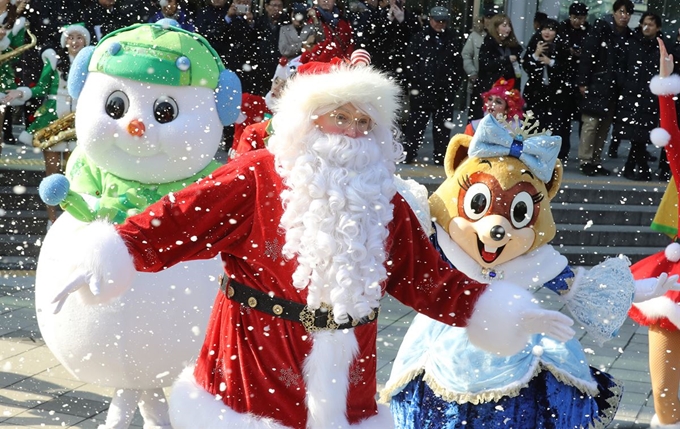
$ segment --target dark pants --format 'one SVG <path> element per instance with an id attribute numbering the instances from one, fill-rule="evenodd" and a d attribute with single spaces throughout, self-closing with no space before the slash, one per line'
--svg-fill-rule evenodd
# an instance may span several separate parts
<path id="1" fill-rule="evenodd" d="M 409 118 L 404 131 L 404 148 L 406 152 L 406 161 L 409 162 L 416 158 L 419 149 L 423 143 L 425 130 L 430 117 L 432 115 L 434 148 L 433 161 L 439 165 L 443 165 L 444 156 L 449 142 L 452 124 L 452 117 L 453 109 L 452 100 L 440 100 L 434 105 L 425 107 L 416 105 L 413 98 L 411 98 Z"/>

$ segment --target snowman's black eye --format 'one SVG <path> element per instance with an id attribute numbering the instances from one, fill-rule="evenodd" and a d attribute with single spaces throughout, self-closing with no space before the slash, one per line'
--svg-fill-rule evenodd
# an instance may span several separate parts
<path id="1" fill-rule="evenodd" d="M 178 107 L 176 101 L 170 97 L 165 96 L 156 100 L 154 104 L 154 114 L 155 118 L 158 122 L 162 124 L 170 122 L 174 120 L 178 115 Z"/>
<path id="2" fill-rule="evenodd" d="M 127 96 L 123 91 L 117 90 L 110 94 L 106 101 L 105 110 L 108 115 L 114 119 L 119 119 L 125 115 L 128 110 L 129 106 L 129 100 Z"/>

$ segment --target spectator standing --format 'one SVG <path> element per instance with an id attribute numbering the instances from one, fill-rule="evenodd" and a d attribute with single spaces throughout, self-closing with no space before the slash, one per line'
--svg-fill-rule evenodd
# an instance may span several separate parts
<path id="1" fill-rule="evenodd" d="M 463 73 L 460 38 L 453 29 L 449 28 L 450 16 L 448 9 L 438 6 L 430 9 L 429 24 L 422 32 L 415 34 L 411 41 L 406 54 L 406 73 L 410 91 L 410 112 L 408 122 L 404 131 L 404 148 L 406 152 L 405 163 L 413 163 L 422 144 L 425 128 L 431 116 L 433 127 L 434 149 L 433 160 L 435 164 L 442 165 L 449 140 L 455 96 L 461 85 Z"/>
<path id="2" fill-rule="evenodd" d="M 416 33 L 423 31 L 417 16 L 412 10 L 405 6 L 403 0 L 389 0 L 387 14 L 387 23 L 385 28 L 380 31 L 384 31 L 384 36 L 387 42 L 382 45 L 383 54 L 377 58 L 372 60 L 372 64 L 376 67 L 394 76 L 406 93 L 407 86 L 404 61 L 407 49 L 410 41 Z M 408 103 L 408 96 L 406 100 Z"/>
<path id="3" fill-rule="evenodd" d="M 625 77 L 622 81 L 616 119 L 620 122 L 623 133 L 622 138 L 630 140 L 631 147 L 622 174 L 626 179 L 647 181 L 651 179 L 651 175 L 646 148 L 650 142 L 650 132 L 659 125 L 659 106 L 658 97 L 651 92 L 650 83 L 653 77 L 659 74 L 659 46 L 656 38 L 661 36 L 662 22 L 660 16 L 646 11 L 641 17 L 639 27 L 634 30 L 629 42 L 628 54 L 624 69 Z"/>
<path id="4" fill-rule="evenodd" d="M 316 43 L 313 47 L 304 50 L 301 56 L 301 61 L 303 64 L 311 61 L 328 62 L 334 57 L 343 58 L 349 58 L 354 49 L 353 31 L 349 22 L 344 16 L 336 5 L 335 0 L 318 0 L 313 8 L 309 8 L 308 15 L 315 29 L 315 37 Z"/>
<path id="5" fill-rule="evenodd" d="M 160 0 L 159 4 L 160 10 L 155 13 L 149 18 L 148 22 L 153 23 L 165 18 L 177 21 L 181 28 L 188 31 L 195 32 L 196 30 L 192 19 L 189 15 L 187 10 L 186 12 L 179 4 L 179 0 Z"/>
<path id="6" fill-rule="evenodd" d="M 279 50 L 281 55 L 289 59 L 299 56 L 302 52 L 303 47 L 308 48 L 314 47 L 315 39 L 315 32 L 312 24 L 305 22 L 308 10 L 304 3 L 292 3 L 289 19 L 291 20 L 286 24 L 281 26 L 279 41 Z"/>
<path id="7" fill-rule="evenodd" d="M 616 101 L 618 97 L 617 80 L 623 78 L 622 69 L 632 32 L 628 25 L 634 6 L 631 0 L 616 0 L 613 6 L 613 12 L 596 21 L 585 39 L 580 63 L 579 80 L 579 89 L 584 98 L 581 107 L 582 126 L 578 154 L 581 172 L 587 176 L 603 175 L 607 176 L 612 173 L 601 165 L 601 155 L 616 109 Z"/>
<path id="8" fill-rule="evenodd" d="M 489 90 L 498 79 L 514 80 L 516 89 L 520 89 L 521 77 L 520 57 L 522 49 L 515 35 L 509 18 L 503 14 L 498 14 L 492 17 L 487 29 L 488 33 L 480 49 L 479 58 L 479 72 L 473 92 L 474 97 L 481 98 L 481 94 Z"/>
<path id="9" fill-rule="evenodd" d="M 204 36 L 221 57 L 226 67 L 236 72 L 241 82 L 243 92 L 252 93 L 254 87 L 252 75 L 252 59 L 256 42 L 256 34 L 250 0 L 232 0 L 230 4 L 228 0 L 209 0 L 209 2 L 197 17 L 197 31 Z"/>
<path id="10" fill-rule="evenodd" d="M 283 18 L 283 0 L 265 0 L 265 13 L 258 17 L 255 22 L 256 42 L 256 49 L 255 53 L 257 68 L 254 74 L 255 80 L 255 87 L 252 93 L 263 96 L 268 92 L 271 85 L 271 77 L 276 70 L 281 54 L 279 50 L 279 45 L 281 25 Z"/>
<path id="11" fill-rule="evenodd" d="M 588 7 L 582 3 L 577 2 L 571 4 L 569 8 L 569 18 L 561 22 L 558 32 L 564 44 L 569 50 L 570 55 L 567 60 L 566 69 L 566 76 L 569 83 L 569 96 L 567 100 L 567 105 L 564 106 L 565 111 L 569 113 L 570 122 L 576 119 L 580 122 L 580 106 L 582 97 L 578 87 L 579 67 L 583 43 L 590 26 L 587 21 Z"/>
<path id="12" fill-rule="evenodd" d="M 527 109 L 533 111 L 542 128 L 550 129 L 553 134 L 561 137 L 562 143 L 558 156 L 563 162 L 567 161 L 570 147 L 569 138 L 571 127 L 567 106 L 569 99 L 568 65 L 569 51 L 558 34 L 559 22 L 553 19 L 544 19 L 541 24 L 538 32 L 534 34 L 530 40 L 523 58 L 523 66 L 528 75 L 528 79 L 525 85 L 523 93 L 527 104 Z"/>
<path id="13" fill-rule="evenodd" d="M 385 29 L 387 26 L 387 10 L 380 8 L 378 0 L 355 0 L 350 3 L 349 14 L 350 20 L 354 34 L 355 48 L 362 48 L 369 52 L 373 63 L 383 64 L 387 61 L 383 58 L 386 54 L 383 48 L 389 42 L 385 35 Z"/>
<path id="14" fill-rule="evenodd" d="M 486 27 L 491 19 L 495 14 L 494 9 L 487 9 L 485 13 L 474 25 L 462 49 L 463 66 L 468 78 L 467 92 L 470 97 L 470 105 L 468 117 L 473 118 L 480 118 L 483 116 L 482 99 L 477 97 L 472 97 L 474 85 L 478 78 L 479 70 L 479 53 L 482 45 L 487 34 Z"/>

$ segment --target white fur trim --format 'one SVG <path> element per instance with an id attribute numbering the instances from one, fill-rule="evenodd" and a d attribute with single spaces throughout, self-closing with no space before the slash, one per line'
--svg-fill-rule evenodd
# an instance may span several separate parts
<path id="1" fill-rule="evenodd" d="M 96 298 L 97 302 L 107 302 L 121 295 L 130 288 L 136 272 L 133 260 L 122 238 L 117 232 L 114 225 L 102 220 L 96 220 L 74 234 L 74 240 L 81 242 L 81 255 L 74 255 L 73 261 L 80 261 L 77 267 L 81 272 L 90 273 L 100 281 L 100 292 Z"/>
<path id="2" fill-rule="evenodd" d="M 661 128 L 654 128 L 650 133 L 650 139 L 653 144 L 657 147 L 665 147 L 670 141 L 671 137 L 669 133 L 665 129 Z"/>
<path id="3" fill-rule="evenodd" d="M 12 33 L 13 35 L 17 35 L 19 31 L 23 29 L 25 27 L 26 19 L 23 17 L 18 17 L 20 18 L 16 19 L 15 23 L 12 29 Z"/>
<path id="4" fill-rule="evenodd" d="M 521 314 L 525 309 L 536 308 L 536 304 L 531 302 L 533 298 L 530 292 L 521 287 L 506 281 L 498 281 L 488 286 L 479 298 L 475 306 L 474 312 L 468 321 L 467 331 L 472 344 L 488 352 L 508 356 L 519 353 L 525 346 L 530 336 L 520 328 Z"/>
<path id="5" fill-rule="evenodd" d="M 663 296 L 638 303 L 632 304 L 647 318 L 652 319 L 656 319 L 664 317 L 668 318 L 670 322 L 680 329 L 680 306 L 669 298 Z"/>
<path id="6" fill-rule="evenodd" d="M 358 352 L 358 343 L 353 330 L 338 330 L 334 331 L 323 331 L 312 334 L 313 347 L 303 366 L 303 375 L 307 390 L 306 401 L 308 413 L 308 428 L 328 428 L 342 427 L 347 424 L 346 415 L 350 365 Z"/>
<path id="7" fill-rule="evenodd" d="M 24 130 L 23 130 L 18 137 L 19 142 L 20 142 L 27 146 L 32 146 L 33 142 L 33 135 Z"/>
<path id="8" fill-rule="evenodd" d="M 650 429 L 680 429 L 680 422 L 678 422 L 671 424 L 661 424 L 659 421 L 657 414 L 654 414 L 654 415 L 651 420 L 650 425 Z"/>
<path id="9" fill-rule="evenodd" d="M 678 262 L 680 259 L 680 243 L 675 242 L 668 245 L 665 250 L 665 255 L 667 259 L 671 262 Z"/>
<path id="10" fill-rule="evenodd" d="M 9 48 L 11 42 L 9 37 L 5 36 L 1 41 L 0 39 L 0 52 L 4 51 L 8 48 Z"/>
<path id="11" fill-rule="evenodd" d="M 190 366 L 184 370 L 173 386 L 169 400 L 170 414 L 172 426 L 176 429 L 291 429 L 271 419 L 258 417 L 251 414 L 237 413 L 223 403 L 221 399 L 210 394 L 196 383 L 193 373 L 194 367 Z M 363 429 L 394 429 L 393 419 L 388 407 L 378 404 L 378 415 L 364 420 L 358 424 L 350 426 L 346 424 L 340 428 Z M 321 429 L 325 427 L 310 427 L 310 429 Z"/>
<path id="12" fill-rule="evenodd" d="M 89 31 L 86 27 L 77 24 L 73 24 L 62 30 L 61 35 L 60 43 L 62 48 L 66 48 L 66 39 L 69 33 L 76 32 L 82 35 L 85 39 L 85 46 L 89 46 L 91 42 L 91 36 Z"/>
<path id="13" fill-rule="evenodd" d="M 658 95 L 672 95 L 680 93 L 680 78 L 677 74 L 673 74 L 667 78 L 663 78 L 657 75 L 653 77 L 650 83 L 650 89 L 653 94 Z"/>
<path id="14" fill-rule="evenodd" d="M 329 73 L 317 74 L 302 74 L 298 73 L 289 80 L 277 106 L 279 112 L 291 110 L 312 113 L 327 107 L 336 107 L 350 102 L 360 109 L 364 106 L 372 107 L 371 111 L 366 113 L 370 115 L 378 125 L 390 127 L 396 118 L 396 112 L 399 106 L 400 88 L 394 79 L 390 79 L 387 75 L 370 66 L 354 68 L 343 63 L 333 67 Z"/>
<path id="15" fill-rule="evenodd" d="M 52 69 L 56 69 L 56 65 L 58 60 L 57 55 L 54 49 L 49 48 L 42 52 L 41 57 L 44 63 L 49 63 Z"/>

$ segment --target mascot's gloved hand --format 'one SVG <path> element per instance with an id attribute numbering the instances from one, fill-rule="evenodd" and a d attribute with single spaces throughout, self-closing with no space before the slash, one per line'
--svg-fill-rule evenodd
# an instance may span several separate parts
<path id="1" fill-rule="evenodd" d="M 679 275 L 668 276 L 668 273 L 663 273 L 657 278 L 651 278 L 636 280 L 635 283 L 635 292 L 633 302 L 638 303 L 664 295 L 667 292 L 671 290 L 680 290 L 680 285 L 678 282 Z"/>
<path id="2" fill-rule="evenodd" d="M 533 300 L 533 296 L 527 289 L 505 281 L 497 281 L 489 285 L 476 302 L 474 311 L 468 322 L 467 331 L 470 341 L 476 346 L 488 352 L 505 356 L 513 355 L 521 351 L 526 345 L 531 335 L 541 333 L 560 341 L 566 341 L 572 338 L 575 333 L 571 327 L 574 323 L 569 317 L 557 311 L 544 309 Z"/>
<path id="3" fill-rule="evenodd" d="M 118 234 L 114 226 L 106 221 L 98 220 L 86 225 L 75 233 L 72 239 L 79 243 L 79 253 L 73 256 L 73 271 L 66 282 L 52 301 L 56 305 L 54 313 L 58 313 L 61 309 L 70 295 L 79 290 L 84 301 L 96 304 L 105 303 L 121 295 L 130 288 L 136 272 L 133 261 L 122 238 Z"/>

